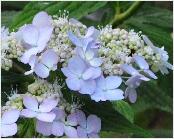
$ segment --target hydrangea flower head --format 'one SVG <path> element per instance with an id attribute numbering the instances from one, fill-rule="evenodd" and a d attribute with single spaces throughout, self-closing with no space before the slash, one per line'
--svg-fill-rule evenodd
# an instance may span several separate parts
<path id="1" fill-rule="evenodd" d="M 95 79 L 101 75 L 101 69 L 99 68 L 88 67 L 86 63 L 80 57 L 76 56 L 75 56 L 71 58 L 68 63 L 68 67 L 66 67 L 61 69 L 65 76 L 67 77 L 66 82 L 69 89 L 76 91 L 78 91 L 83 94 L 92 94 L 94 91 L 96 87 Z"/>
<path id="2" fill-rule="evenodd" d="M 51 134 L 60 137 L 58 136 L 63 136 L 64 132 L 67 137 L 77 137 L 77 131 L 74 126 L 77 126 L 77 122 L 76 113 L 73 113 L 69 115 L 66 117 L 64 110 L 61 109 L 56 107 L 52 112 L 54 112 L 56 115 L 56 117 L 52 123 L 51 123 L 40 121 L 38 119 L 37 124 L 37 128 L 36 126 L 37 132 L 38 132 L 46 136 L 52 135 Z"/>
<path id="3" fill-rule="evenodd" d="M 102 76 L 96 80 L 96 84 L 97 84 L 96 88 L 94 92 L 95 93 L 91 95 L 91 99 L 95 100 L 96 102 L 101 101 L 111 100 L 110 101 L 116 100 L 120 100 L 124 98 L 123 94 L 124 94 L 122 90 L 121 89 L 117 89 L 121 84 L 122 83 L 122 79 L 120 77 L 116 76 L 109 76 L 105 78 Z"/>
<path id="4" fill-rule="evenodd" d="M 15 109 L 9 111 L 7 111 L 3 113 L 1 121 L 1 137 L 6 137 L 15 135 L 17 132 L 17 124 L 15 123 L 18 119 L 20 114 L 20 111 Z"/>
<path id="5" fill-rule="evenodd" d="M 26 64 L 29 62 L 31 56 L 41 52 L 44 50 L 47 45 L 47 43 L 49 40 L 51 36 L 53 28 L 51 25 L 51 19 L 46 12 L 39 12 L 34 18 L 32 24 L 27 25 L 22 28 L 21 28 L 20 32 L 21 34 L 21 38 L 24 44 L 23 45 L 27 50 L 23 55 L 21 58 L 21 63 L 22 61 L 25 65 Z"/>
<path id="6" fill-rule="evenodd" d="M 101 119 L 95 115 L 90 115 L 86 118 L 85 114 L 83 114 L 85 113 L 79 110 L 76 115 L 77 115 L 77 118 L 79 126 L 77 127 L 77 131 L 78 137 L 83 138 L 88 138 L 86 137 L 93 138 L 97 138 L 99 137 L 98 134 L 100 132 L 101 128 Z"/>
<path id="7" fill-rule="evenodd" d="M 42 56 L 36 56 L 34 55 L 30 57 L 29 64 L 31 66 L 31 70 L 25 73 L 27 75 L 32 73 L 33 72 L 37 73 L 35 74 L 42 78 L 47 78 L 49 76 L 49 72 L 52 70 L 55 71 L 57 69 L 58 57 L 56 53 L 51 49 L 49 49 L 47 50 L 40 55 Z"/>
<path id="8" fill-rule="evenodd" d="M 25 105 L 26 109 L 24 109 L 21 111 L 21 115 L 28 118 L 34 118 L 34 117 L 38 119 L 39 120 L 47 122 L 51 122 L 55 119 L 56 115 L 52 112 L 50 111 L 55 108 L 58 103 L 59 102 L 55 99 L 46 99 L 39 105 L 38 101 L 33 97 L 25 96 L 23 99 L 24 107 Z"/>

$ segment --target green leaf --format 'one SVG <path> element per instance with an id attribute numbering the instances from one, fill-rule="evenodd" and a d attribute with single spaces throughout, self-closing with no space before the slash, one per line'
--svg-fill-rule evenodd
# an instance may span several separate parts
<path id="1" fill-rule="evenodd" d="M 160 138 L 172 138 L 173 136 L 173 130 L 165 129 L 154 129 L 149 131 L 155 136 L 153 137 Z"/>
<path id="2" fill-rule="evenodd" d="M 18 125 L 18 131 L 17 136 L 20 137 L 29 138 L 34 137 L 36 133 L 36 128 L 35 130 L 36 123 L 35 125 L 36 120 L 35 119 L 31 119 L 25 120 L 27 119 L 22 119 Z"/>
<path id="3" fill-rule="evenodd" d="M 85 103 L 85 107 L 84 110 L 90 114 L 95 114 L 101 118 L 102 124 L 102 131 L 111 131 L 119 133 L 123 133 L 127 134 L 131 133 L 136 135 L 140 137 L 152 137 L 150 133 L 145 130 L 141 128 L 136 125 L 133 124 L 128 120 L 121 114 L 113 109 L 112 104 L 108 102 L 96 103 L 90 100 L 90 102 L 86 103 Z M 83 99 L 83 102 L 86 102 L 84 101 Z"/>
<path id="4" fill-rule="evenodd" d="M 152 81 L 148 83 L 146 83 L 141 85 L 140 89 L 136 92 L 138 92 L 138 99 L 136 103 L 132 105 L 132 107 L 136 113 L 139 112 L 141 112 L 147 109 L 152 108 L 157 108 L 164 111 L 172 113 L 173 111 L 173 107 L 172 109 L 173 104 L 172 101 L 172 97 L 170 97 L 161 87 L 160 89 L 156 82 L 152 82 Z"/>
<path id="5" fill-rule="evenodd" d="M 104 6 L 108 2 L 84 2 L 76 1 L 70 2 L 71 1 L 62 2 L 64 1 L 56 2 L 44 2 L 38 1 L 40 2 L 34 1 L 26 5 L 23 11 L 15 17 L 10 27 L 10 29 L 16 29 L 21 26 L 27 23 L 31 22 L 35 14 L 39 12 L 40 11 L 45 11 L 49 13 L 47 14 L 54 15 L 59 14 L 59 10 L 65 11 L 64 10 L 70 11 L 69 12 L 69 17 L 74 17 L 72 18 L 80 19 L 85 16 L 91 13 Z"/>
<path id="6" fill-rule="evenodd" d="M 118 101 L 112 102 L 114 109 L 121 114 L 126 118 L 132 123 L 133 123 L 134 119 L 134 112 L 130 105 L 126 102 L 122 100 Z"/>
<path id="7" fill-rule="evenodd" d="M 8 71 L 6 71 L 2 70 L 1 79 L 1 83 L 3 84 L 7 84 L 5 85 L 9 84 L 18 83 L 29 82 L 33 82 L 33 78 L 32 78 L 29 76 L 27 76 L 23 74 L 19 74 Z"/>
<path id="8" fill-rule="evenodd" d="M 18 13 L 20 12 L 12 11 L 4 11 L 2 12 L 1 13 L 1 26 L 5 26 L 8 27 L 12 21 L 14 16 Z"/>

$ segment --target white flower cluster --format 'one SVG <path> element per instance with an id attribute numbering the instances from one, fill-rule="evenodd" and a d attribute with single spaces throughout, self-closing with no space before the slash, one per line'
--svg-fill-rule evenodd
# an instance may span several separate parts
<path id="1" fill-rule="evenodd" d="M 23 102 L 22 97 L 23 99 L 23 94 L 18 94 L 18 90 L 16 89 L 17 90 L 12 89 L 11 91 L 11 95 L 9 97 L 8 95 L 8 100 L 2 108 L 2 112 L 8 111 L 14 109 L 22 110 L 23 108 Z"/>
<path id="2" fill-rule="evenodd" d="M 86 26 L 79 22 L 75 22 L 77 21 L 73 19 L 68 19 L 68 16 L 66 12 L 65 12 L 60 16 L 53 16 L 52 24 L 54 28 L 51 38 L 48 45 L 49 48 L 53 48 L 54 50 L 57 54 L 61 63 L 63 63 L 63 68 L 67 63 L 67 62 L 72 56 L 75 53 L 74 48 L 71 42 L 68 37 L 67 32 L 70 31 L 71 31 L 78 35 L 80 34 L 84 34 L 86 30 Z"/>
<path id="3" fill-rule="evenodd" d="M 2 63 L 1 68 L 8 71 L 12 66 L 12 60 L 7 57 L 7 53 L 9 49 L 9 41 L 10 37 L 9 36 L 9 32 L 7 28 L 3 27 L 1 29 L 1 61 Z"/>
<path id="4" fill-rule="evenodd" d="M 171 69 L 173 67 L 172 66 L 164 63 L 168 61 L 168 54 L 165 50 L 164 52 L 164 47 L 160 48 L 152 46 L 151 42 L 148 43 L 148 42 L 144 40 L 144 35 L 141 35 L 141 32 L 137 33 L 133 30 L 127 31 L 123 29 L 117 28 L 112 30 L 112 26 L 108 25 L 102 29 L 101 30 L 100 34 L 99 39 L 101 43 L 101 47 L 99 49 L 99 53 L 100 57 L 102 57 L 103 61 L 102 68 L 103 70 L 106 75 L 122 75 L 123 73 L 122 69 L 120 67 L 121 64 L 130 64 L 133 62 L 132 57 L 134 55 L 139 55 L 144 57 L 148 62 L 154 72 L 156 72 L 160 69 L 162 73 L 169 73 L 162 67 L 167 67 Z"/>
<path id="5" fill-rule="evenodd" d="M 108 25 L 105 28 L 101 29 L 99 39 L 101 42 L 101 46 L 99 49 L 99 54 L 101 58 L 102 56 L 103 62 L 104 60 L 102 67 L 105 74 L 110 75 L 122 75 L 123 73 L 123 72 L 120 67 L 121 64 L 126 63 L 130 63 L 132 58 L 132 54 L 134 54 L 137 50 L 143 46 L 144 46 L 144 42 L 141 38 L 139 33 L 135 33 L 133 30 L 129 31 L 129 32 L 123 29 L 118 28 L 114 29 L 112 29 L 112 26 Z"/>
<path id="6" fill-rule="evenodd" d="M 2 69 L 6 70 L 8 71 L 12 66 L 12 59 L 15 58 L 19 60 L 22 55 L 23 51 L 23 48 L 19 41 L 16 38 L 16 33 L 14 32 L 9 33 L 8 28 L 2 27 L 1 30 L 1 51 Z"/>
<path id="7" fill-rule="evenodd" d="M 65 110 L 69 113 L 71 113 L 75 111 L 77 109 L 81 107 L 79 100 L 74 99 L 74 97 L 73 96 L 72 103 L 73 104 L 68 103 L 63 97 L 61 90 L 61 88 L 64 86 L 59 85 L 57 80 L 52 84 L 46 81 L 47 80 L 41 80 L 43 79 L 36 78 L 34 83 L 28 85 L 28 92 L 24 94 L 19 94 L 18 90 L 16 89 L 17 90 L 12 89 L 11 94 L 12 95 L 8 96 L 8 100 L 2 108 L 2 112 L 8 111 L 14 109 L 22 110 L 23 108 L 23 97 L 25 96 L 29 96 L 33 97 L 37 99 L 37 101 L 41 103 L 44 100 L 48 98 L 51 99 L 51 98 L 56 99 L 59 101 L 59 106 L 60 108 Z"/>
<path id="8" fill-rule="evenodd" d="M 58 83 L 56 79 L 55 82 L 52 84 L 48 82 L 45 80 L 44 80 L 37 78 L 34 83 L 30 84 L 28 87 L 28 91 L 27 95 L 29 95 L 37 98 L 38 101 L 41 102 L 45 99 L 48 98 L 55 98 L 59 100 L 62 100 L 60 99 L 62 96 L 61 88 L 62 88 Z"/>

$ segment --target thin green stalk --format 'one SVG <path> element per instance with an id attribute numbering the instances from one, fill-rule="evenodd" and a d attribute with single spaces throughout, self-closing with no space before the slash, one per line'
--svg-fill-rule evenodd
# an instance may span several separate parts
<path id="1" fill-rule="evenodd" d="M 114 18 L 114 19 L 109 23 L 113 25 L 113 27 L 117 26 L 119 24 L 124 21 L 124 20 L 128 18 L 133 14 L 134 14 L 137 9 L 142 5 L 143 1 L 135 1 L 125 12 L 121 13 L 117 13 L 117 9 L 116 12 L 116 14 Z M 118 7 L 118 2 L 117 5 Z"/>

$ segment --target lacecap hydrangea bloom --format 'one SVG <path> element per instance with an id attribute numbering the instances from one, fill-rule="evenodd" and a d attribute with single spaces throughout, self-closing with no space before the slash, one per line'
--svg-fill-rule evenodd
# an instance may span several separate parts
<path id="1" fill-rule="evenodd" d="M 33 119 L 36 123 L 35 131 L 42 136 L 69 137 L 91 138 L 95 137 L 99 137 L 100 130 L 102 130 L 102 122 L 99 117 L 93 114 L 88 114 L 83 112 L 83 105 L 76 101 L 69 103 L 64 97 L 64 89 L 70 94 L 77 93 L 90 96 L 91 100 L 96 102 L 105 101 L 115 101 L 127 99 L 132 103 L 135 103 L 138 97 L 136 89 L 140 86 L 142 82 L 146 82 L 152 80 L 157 80 L 156 72 L 160 71 L 163 74 L 168 74 L 173 67 L 168 61 L 169 57 L 167 51 L 164 50 L 164 47 L 158 48 L 150 41 L 148 37 L 141 32 L 136 33 L 134 30 L 127 31 L 124 29 L 117 28 L 113 29 L 111 25 L 98 29 L 93 26 L 88 27 L 79 21 L 73 18 L 68 18 L 67 11 L 59 16 L 55 15 L 50 17 L 46 12 L 42 11 L 35 15 L 31 23 L 23 25 L 15 32 L 9 32 L 7 27 L 1 27 L 1 48 L 2 70 L 8 70 L 13 67 L 12 63 L 15 58 L 21 63 L 30 67 L 29 71 L 26 68 L 24 75 L 34 75 L 34 82 L 28 85 L 27 92 L 19 92 L 16 90 L 12 90 L 12 95 L 8 96 L 8 100 L 2 108 L 2 119 L 1 125 L 2 129 L 1 136 L 6 137 L 15 135 L 17 132 L 17 122 L 23 119 L 27 120 L 28 118 Z M 60 73 L 63 75 L 51 82 L 49 79 L 50 75 Z"/>

